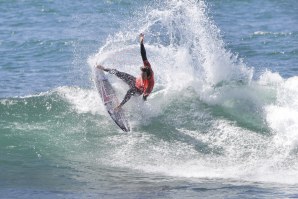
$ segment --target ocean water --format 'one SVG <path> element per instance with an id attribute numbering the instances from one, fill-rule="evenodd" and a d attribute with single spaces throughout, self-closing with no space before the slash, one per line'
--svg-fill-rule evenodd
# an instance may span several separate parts
<path id="1" fill-rule="evenodd" d="M 1 0 L 0 8 L 0 198 L 205 198 L 298 198 L 298 3 L 294 0 L 277 1 L 273 0 L 227 1 L 213 0 L 149 0 L 135 1 L 129 0 L 73 1 Z M 140 32 L 145 33 L 145 44 L 148 58 L 155 72 L 156 84 L 153 92 L 145 103 L 139 98 L 133 98 L 124 106 L 132 129 L 129 133 L 122 132 L 107 115 L 93 82 L 93 67 L 96 62 L 137 76 L 142 62 L 137 38 Z M 114 76 L 108 75 L 121 100 L 128 87 Z"/>

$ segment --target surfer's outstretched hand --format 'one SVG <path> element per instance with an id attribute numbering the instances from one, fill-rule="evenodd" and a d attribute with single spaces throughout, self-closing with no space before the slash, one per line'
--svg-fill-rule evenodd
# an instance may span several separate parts
<path id="1" fill-rule="evenodd" d="M 139 36 L 140 40 L 140 43 L 143 43 L 144 39 L 144 34 L 142 33 L 141 32 Z"/>

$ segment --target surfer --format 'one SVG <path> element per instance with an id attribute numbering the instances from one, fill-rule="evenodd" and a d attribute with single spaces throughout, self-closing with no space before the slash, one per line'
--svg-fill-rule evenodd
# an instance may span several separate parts
<path id="1" fill-rule="evenodd" d="M 146 101 L 148 96 L 152 92 L 154 85 L 154 73 L 148 60 L 146 55 L 146 51 L 143 42 L 144 44 L 144 35 L 142 32 L 139 37 L 140 41 L 140 44 L 141 54 L 143 62 L 143 66 L 140 67 L 141 73 L 141 75 L 137 78 L 129 74 L 113 69 L 106 68 L 99 64 L 96 67 L 110 73 L 115 75 L 121 79 L 126 83 L 129 85 L 129 89 L 121 103 L 114 109 L 117 110 L 125 104 L 131 97 L 132 96 L 139 96 L 143 94 L 143 100 Z"/>

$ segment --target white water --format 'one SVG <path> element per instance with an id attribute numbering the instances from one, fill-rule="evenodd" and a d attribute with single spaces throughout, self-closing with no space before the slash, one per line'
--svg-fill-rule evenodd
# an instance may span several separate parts
<path id="1" fill-rule="evenodd" d="M 175 0 L 162 3 L 158 6 L 147 7 L 145 11 L 136 12 L 129 25 L 114 35 L 108 38 L 105 45 L 99 49 L 98 53 L 90 57 L 88 61 L 91 68 L 97 63 L 136 75 L 139 73 L 138 68 L 142 65 L 137 38 L 139 32 L 145 32 L 145 44 L 148 58 L 155 72 L 156 82 L 154 93 L 150 96 L 149 101 L 144 104 L 140 98 L 134 98 L 125 105 L 131 121 L 138 130 L 141 125 L 154 125 L 151 121 L 157 117 L 162 117 L 166 122 L 168 118 L 175 130 L 175 135 L 186 136 L 194 141 L 208 145 L 212 153 L 203 153 L 188 141 L 184 142 L 179 139 L 165 140 L 158 138 L 157 134 L 172 134 L 171 130 L 162 128 L 154 134 L 144 131 L 118 135 L 109 137 L 106 141 L 111 150 L 104 158 L 99 154 L 98 161 L 104 164 L 175 176 L 184 177 L 207 178 L 223 178 L 252 181 L 287 183 L 298 183 L 297 147 L 298 123 L 298 80 L 296 76 L 285 80 L 278 74 L 267 71 L 256 80 L 252 79 L 253 69 L 245 65 L 243 61 L 226 49 L 219 30 L 208 16 L 205 3 L 201 1 L 186 1 Z M 198 104 L 207 104 L 210 108 L 219 107 L 226 113 L 222 116 L 217 116 L 196 107 L 190 110 L 174 111 L 177 115 L 169 117 L 164 113 L 181 97 L 190 96 L 198 100 Z M 180 122 L 172 118 L 183 118 L 187 115 L 196 120 L 199 113 L 203 113 L 203 119 L 196 122 L 201 122 L 210 119 L 208 129 L 193 129 L 187 126 L 181 129 L 175 122 Z M 83 112 L 94 111 L 92 103 L 81 103 L 87 99 L 96 97 L 93 91 L 84 94 L 76 92 L 74 97 L 65 95 L 70 101 L 76 105 L 78 110 Z M 117 79 L 109 76 L 119 94 L 120 98 L 124 96 L 127 86 Z M 261 131 L 248 128 L 256 121 L 265 126 L 267 130 Z M 146 17 L 137 16 L 145 13 Z M 239 120 L 245 125 L 238 125 Z"/>

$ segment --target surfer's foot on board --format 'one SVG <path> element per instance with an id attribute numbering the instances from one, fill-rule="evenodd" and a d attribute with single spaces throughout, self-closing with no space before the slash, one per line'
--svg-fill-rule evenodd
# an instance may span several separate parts
<path id="1" fill-rule="evenodd" d="M 106 72 L 110 72 L 111 70 L 112 69 L 105 68 L 101 65 L 99 64 L 95 66 L 97 67 L 96 68 L 100 69 Z"/>
<path id="2" fill-rule="evenodd" d="M 96 68 L 103 70 L 105 69 L 102 65 L 98 64 L 97 63 Z"/>
<path id="3" fill-rule="evenodd" d="M 114 111 L 117 112 L 120 110 L 121 106 L 122 105 L 118 105 L 118 106 L 114 108 Z"/>

